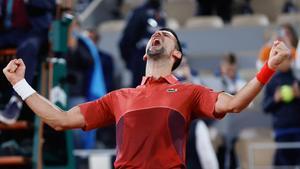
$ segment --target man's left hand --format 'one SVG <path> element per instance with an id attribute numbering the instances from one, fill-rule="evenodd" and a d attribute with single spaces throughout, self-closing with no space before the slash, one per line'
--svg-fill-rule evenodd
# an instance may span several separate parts
<path id="1" fill-rule="evenodd" d="M 287 60 L 289 56 L 290 58 L 290 51 L 288 47 L 286 46 L 284 42 L 280 41 L 275 41 L 273 45 L 269 56 L 268 63 L 268 67 L 274 70 L 277 70 L 278 67 L 286 58 Z"/>

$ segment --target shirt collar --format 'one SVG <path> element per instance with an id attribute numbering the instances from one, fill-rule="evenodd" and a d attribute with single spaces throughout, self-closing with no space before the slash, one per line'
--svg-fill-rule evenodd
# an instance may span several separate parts
<path id="1" fill-rule="evenodd" d="M 160 77 L 159 79 L 156 80 L 162 79 L 166 80 L 169 84 L 174 84 L 178 82 L 178 79 L 173 75 L 171 74 L 164 77 Z M 148 81 L 154 77 L 151 76 L 143 76 L 143 78 L 141 84 L 142 85 L 144 85 L 150 82 Z"/>

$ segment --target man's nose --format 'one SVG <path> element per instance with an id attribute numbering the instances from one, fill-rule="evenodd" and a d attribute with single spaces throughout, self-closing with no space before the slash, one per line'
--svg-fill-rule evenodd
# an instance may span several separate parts
<path id="1" fill-rule="evenodd" d="M 154 37 L 158 37 L 162 36 L 162 33 L 159 31 L 158 31 L 154 33 L 153 36 Z"/>

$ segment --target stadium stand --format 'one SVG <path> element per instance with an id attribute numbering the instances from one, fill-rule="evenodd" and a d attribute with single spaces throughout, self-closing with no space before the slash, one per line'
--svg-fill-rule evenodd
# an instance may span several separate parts
<path id="1" fill-rule="evenodd" d="M 223 21 L 220 17 L 216 16 L 200 16 L 196 17 L 192 17 L 187 20 L 185 27 L 188 28 L 222 28 L 224 25 Z"/>
<path id="2" fill-rule="evenodd" d="M 252 15 L 237 15 L 233 16 L 231 23 L 232 26 L 241 26 L 245 27 L 254 26 L 268 26 L 270 24 L 269 20 L 266 15 L 262 14 L 254 14 Z"/>

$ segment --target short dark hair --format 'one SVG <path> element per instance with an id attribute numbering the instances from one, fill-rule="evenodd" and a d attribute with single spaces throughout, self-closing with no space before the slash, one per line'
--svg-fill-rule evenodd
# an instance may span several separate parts
<path id="1" fill-rule="evenodd" d="M 177 50 L 180 51 L 182 56 L 181 57 L 181 58 L 176 60 L 172 67 L 172 71 L 176 69 L 180 64 L 182 60 L 183 55 L 182 48 L 181 44 L 176 33 L 172 29 L 168 28 L 165 27 L 165 28 L 158 29 L 161 31 L 167 31 L 173 34 L 176 39 L 177 44 L 176 45 Z"/>
<path id="2" fill-rule="evenodd" d="M 225 54 L 223 58 L 223 62 L 225 62 L 231 65 L 232 65 L 237 63 L 237 59 L 234 53 L 227 53 L 229 54 Z"/>

